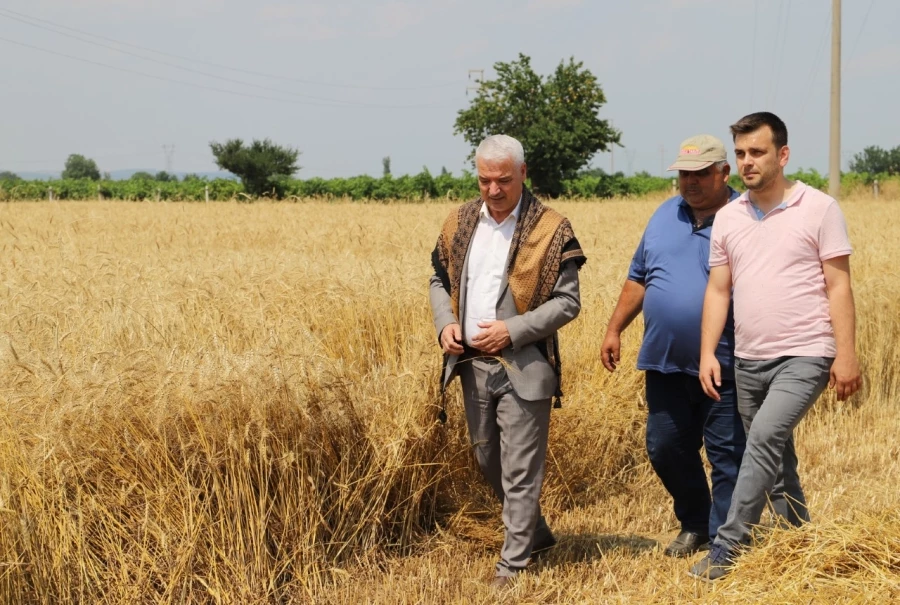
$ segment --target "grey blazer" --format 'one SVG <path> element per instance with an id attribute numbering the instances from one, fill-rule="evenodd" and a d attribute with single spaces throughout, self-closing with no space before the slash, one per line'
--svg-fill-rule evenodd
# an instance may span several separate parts
<path id="1" fill-rule="evenodd" d="M 500 352 L 507 365 L 507 373 L 511 384 L 517 395 L 528 402 L 552 398 L 558 386 L 555 370 L 536 345 L 557 331 L 579 314 L 581 307 L 578 270 L 574 263 L 567 263 L 561 273 L 548 300 L 537 308 L 522 315 L 518 314 L 505 273 L 501 283 L 500 294 L 496 309 L 497 319 L 505 321 L 512 343 Z M 450 297 L 436 274 L 430 278 L 430 302 L 438 338 L 445 327 L 454 323 L 462 323 L 452 312 Z M 461 317 L 465 316 L 468 257 L 468 250 L 461 277 L 459 309 Z M 445 388 L 456 374 L 456 366 L 460 356 L 452 355 L 447 362 L 442 384 Z"/>

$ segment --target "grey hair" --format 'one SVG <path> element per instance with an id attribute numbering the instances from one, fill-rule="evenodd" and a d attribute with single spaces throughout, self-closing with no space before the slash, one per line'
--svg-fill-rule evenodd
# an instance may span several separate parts
<path id="1" fill-rule="evenodd" d="M 476 150 L 475 155 L 476 163 L 479 159 L 489 161 L 500 161 L 508 159 L 512 159 L 516 169 L 520 168 L 525 162 L 525 156 L 522 144 L 516 139 L 507 135 L 499 134 L 487 137 L 481 142 Z"/>
<path id="2" fill-rule="evenodd" d="M 723 160 L 715 163 L 713 165 L 718 173 L 723 173 L 724 169 L 728 164 L 728 160 Z"/>

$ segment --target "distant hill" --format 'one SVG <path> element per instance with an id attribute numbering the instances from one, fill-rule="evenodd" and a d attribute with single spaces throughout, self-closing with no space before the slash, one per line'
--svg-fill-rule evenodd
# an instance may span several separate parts
<path id="1" fill-rule="evenodd" d="M 22 178 L 28 180 L 45 180 L 60 179 L 61 171 L 13 171 L 13 172 Z M 232 180 L 237 180 L 237 177 L 231 173 L 226 171 L 209 171 L 205 172 L 175 172 L 180 180 L 187 174 L 193 174 L 210 179 L 220 178 Z M 146 172 L 154 174 L 160 171 L 157 169 L 122 169 L 109 172 L 113 180 L 127 180 L 137 172 Z"/>

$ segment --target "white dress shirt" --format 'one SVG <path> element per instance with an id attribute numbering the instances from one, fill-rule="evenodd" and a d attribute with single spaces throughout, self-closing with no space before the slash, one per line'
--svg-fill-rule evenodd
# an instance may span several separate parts
<path id="1" fill-rule="evenodd" d="M 521 206 L 521 197 L 515 208 L 501 223 L 497 223 L 490 215 L 487 204 L 483 203 L 478 225 L 471 241 L 468 259 L 465 308 L 465 316 L 463 320 L 463 333 L 464 341 L 471 346 L 473 337 L 483 330 L 477 324 L 496 320 L 496 308 L 499 301 L 500 288 L 511 244 Z"/>

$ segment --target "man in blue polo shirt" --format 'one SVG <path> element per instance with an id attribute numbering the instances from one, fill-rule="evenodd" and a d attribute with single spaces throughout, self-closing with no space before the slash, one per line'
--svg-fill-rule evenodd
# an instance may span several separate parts
<path id="1" fill-rule="evenodd" d="M 646 399 L 649 411 L 646 430 L 646 445 L 652 466 L 673 499 L 675 513 L 682 530 L 664 552 L 669 556 L 686 556 L 707 548 L 726 518 L 745 446 L 745 435 L 738 409 L 733 373 L 734 328 L 731 312 L 716 353 L 722 368 L 721 400 L 717 402 L 705 395 L 699 382 L 700 330 L 703 302 L 709 274 L 710 232 L 716 212 L 739 195 L 727 185 L 730 172 L 725 147 L 720 140 L 705 134 L 683 141 L 677 160 L 668 170 L 678 170 L 680 194 L 664 202 L 651 217 L 632 261 L 628 277 L 609 323 L 602 347 L 602 364 L 613 372 L 620 359 L 620 335 L 642 310 L 645 329 L 637 367 L 646 372 Z M 704 444 L 712 467 L 710 491 L 699 450 Z"/>

